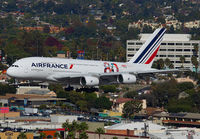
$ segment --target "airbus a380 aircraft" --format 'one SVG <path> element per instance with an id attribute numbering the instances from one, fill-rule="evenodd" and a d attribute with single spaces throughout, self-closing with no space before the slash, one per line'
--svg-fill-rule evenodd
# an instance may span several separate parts
<path id="1" fill-rule="evenodd" d="M 17 61 L 7 69 L 7 75 L 18 79 L 37 80 L 42 81 L 59 82 L 68 85 L 94 86 L 109 84 L 122 83 L 136 83 L 136 74 L 148 73 L 163 72 L 163 70 L 157 70 L 151 68 L 153 60 L 156 55 L 158 51 L 166 29 L 162 28 L 154 30 L 154 32 L 143 45 L 139 50 L 132 58 L 129 62 L 122 63 L 122 62 L 97 61 L 91 60 L 83 60 L 71 59 L 59 58 L 37 57 L 33 57 L 23 58 Z"/>

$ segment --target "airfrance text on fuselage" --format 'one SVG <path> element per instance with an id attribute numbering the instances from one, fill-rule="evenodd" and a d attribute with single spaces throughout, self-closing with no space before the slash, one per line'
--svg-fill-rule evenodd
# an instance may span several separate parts
<path id="1" fill-rule="evenodd" d="M 68 64 L 59 64 L 45 63 L 32 63 L 31 67 L 43 67 L 41 68 L 45 67 L 50 68 L 55 68 L 68 69 Z"/>

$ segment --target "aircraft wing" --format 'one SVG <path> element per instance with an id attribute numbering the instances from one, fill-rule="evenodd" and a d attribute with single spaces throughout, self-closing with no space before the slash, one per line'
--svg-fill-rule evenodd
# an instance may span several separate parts
<path id="1" fill-rule="evenodd" d="M 168 73 L 175 72 L 179 72 L 182 70 L 176 69 L 170 69 L 164 70 L 150 69 L 152 70 L 140 71 L 134 72 L 131 74 L 145 74 L 158 73 Z"/>
<path id="2" fill-rule="evenodd" d="M 71 74 L 73 73 L 56 74 L 49 77 L 48 78 L 49 80 L 56 81 L 64 81 L 74 78 L 79 78 L 87 76 L 98 77 L 96 78 L 108 77 L 112 77 L 117 76 L 123 74 L 133 74 L 135 75 L 140 74 L 144 74 L 159 73 L 168 73 L 173 72 L 177 72 L 181 71 L 177 69 L 159 70 L 155 69 L 151 69 L 149 70 L 142 71 L 128 72 L 130 73 L 126 72 L 121 72 L 105 73 L 97 73 L 89 72 L 84 74 L 80 73 L 75 73 Z"/>
<path id="3" fill-rule="evenodd" d="M 123 72 L 109 73 L 94 73 L 90 72 L 92 73 L 84 73 L 86 74 L 78 73 L 71 74 L 71 73 L 60 74 L 56 74 L 49 77 L 48 78 L 49 80 L 56 81 L 62 81 L 72 78 L 80 78 L 85 76 L 89 76 L 98 77 L 98 78 L 102 76 L 114 76 L 118 75 L 123 74 Z"/>

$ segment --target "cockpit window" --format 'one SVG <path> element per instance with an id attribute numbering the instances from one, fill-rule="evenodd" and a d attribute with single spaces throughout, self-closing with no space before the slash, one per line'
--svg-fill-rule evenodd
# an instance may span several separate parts
<path id="1" fill-rule="evenodd" d="M 13 65 L 15 64 L 11 65 L 11 67 L 20 67 L 17 65 Z"/>

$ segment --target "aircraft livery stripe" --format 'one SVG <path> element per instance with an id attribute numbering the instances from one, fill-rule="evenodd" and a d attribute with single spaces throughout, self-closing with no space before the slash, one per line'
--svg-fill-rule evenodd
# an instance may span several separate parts
<path id="1" fill-rule="evenodd" d="M 146 62 L 149 58 L 150 56 L 151 58 L 151 56 L 156 50 L 160 45 L 161 43 L 160 42 L 163 40 L 161 39 L 160 41 L 157 45 L 151 52 L 145 59 L 146 60 L 143 60 L 142 64 L 145 64 Z"/>
<path id="2" fill-rule="evenodd" d="M 73 68 L 73 64 L 71 64 L 69 69 L 72 69 Z"/>
<path id="3" fill-rule="evenodd" d="M 140 55 L 134 62 L 134 63 L 138 63 L 144 55 L 152 46 L 152 45 L 158 38 L 165 30 L 163 27 L 158 33 L 148 45 L 145 49 Z"/>
<path id="4" fill-rule="evenodd" d="M 160 47 L 160 45 L 156 50 L 147 61 L 145 64 L 147 64 L 151 63 L 151 62 L 156 55 Z"/>
<path id="5" fill-rule="evenodd" d="M 144 60 L 146 61 L 146 59 L 148 59 L 149 56 L 151 56 L 151 55 L 149 55 L 150 52 L 152 53 L 152 51 L 154 51 L 156 49 L 156 47 L 158 47 L 160 44 L 161 41 L 160 41 L 162 38 L 163 37 L 164 33 L 160 36 L 160 38 L 156 41 L 156 43 L 153 45 L 153 47 L 151 47 L 151 49 L 147 52 L 145 56 L 143 56 L 143 59 L 139 63 L 142 63 L 142 62 L 145 63 Z M 155 46 L 157 46 L 155 47 Z M 155 48 L 155 49 L 154 48 Z M 149 55 L 149 56 L 148 55 Z M 148 57 L 147 57 L 148 56 Z"/>

